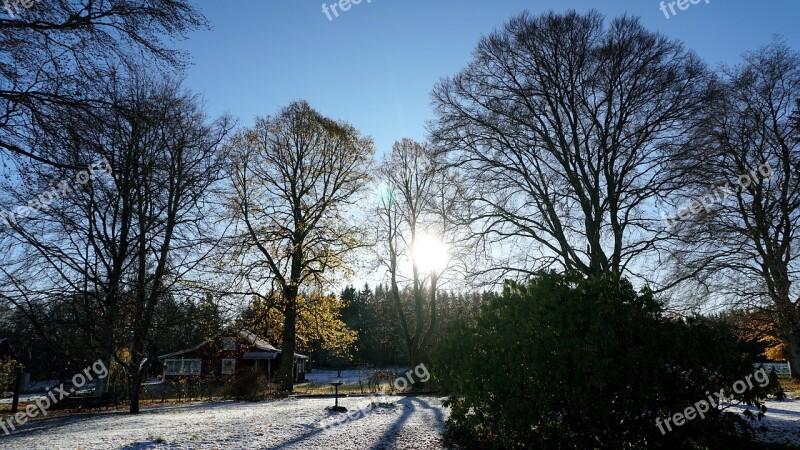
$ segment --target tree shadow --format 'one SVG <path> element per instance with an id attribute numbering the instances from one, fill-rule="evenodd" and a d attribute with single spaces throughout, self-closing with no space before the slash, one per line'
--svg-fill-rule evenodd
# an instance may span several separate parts
<path id="1" fill-rule="evenodd" d="M 441 409 L 433 407 L 426 401 L 415 397 L 406 397 L 396 403 L 403 407 L 403 412 L 387 431 L 382 434 L 378 440 L 369 450 L 381 450 L 394 448 L 395 441 L 400 431 L 406 423 L 411 415 L 417 412 L 418 408 L 433 411 L 438 429 L 443 429 L 445 422 L 444 415 Z M 349 418 L 341 423 L 325 428 L 317 427 L 310 431 L 287 441 L 281 443 L 270 449 L 275 450 L 285 449 L 302 442 L 319 434 L 328 431 L 333 431 L 340 427 L 364 418 L 375 410 L 370 410 L 353 418 Z"/>
<path id="2" fill-rule="evenodd" d="M 89 425 L 107 419 L 133 419 L 144 416 L 201 409 L 225 408 L 236 407 L 248 403 L 231 401 L 219 401 L 215 402 L 180 405 L 151 406 L 143 407 L 140 413 L 134 416 L 125 411 L 104 411 L 78 412 L 54 415 L 41 416 L 22 425 L 18 425 L 14 431 L 5 436 L 0 428 L 0 438 L 7 437 L 14 437 L 31 436 L 39 434 L 58 434 L 60 429 L 69 427 L 76 424 Z M 0 416 L 0 420 L 5 419 L 5 416 Z"/>
<path id="3" fill-rule="evenodd" d="M 365 410 L 365 408 L 361 408 L 361 409 L 339 414 L 333 413 L 329 413 L 328 417 L 324 420 L 334 417 L 343 417 L 342 421 L 326 427 L 320 427 L 318 424 L 314 425 L 307 425 L 306 427 L 312 430 L 282 443 L 275 447 L 271 447 L 270 450 L 279 450 L 302 442 L 310 438 L 322 433 L 335 430 L 339 427 L 346 425 L 365 418 L 369 414 L 374 410 Z"/>
<path id="4" fill-rule="evenodd" d="M 395 441 L 400 431 L 405 425 L 409 417 L 416 411 L 415 402 L 421 409 L 432 410 L 436 419 L 436 424 L 438 429 L 443 429 L 445 424 L 444 414 L 440 409 L 432 407 L 427 401 L 414 397 L 406 397 L 396 403 L 405 407 L 403 413 L 369 450 L 382 450 L 394 448 Z"/>

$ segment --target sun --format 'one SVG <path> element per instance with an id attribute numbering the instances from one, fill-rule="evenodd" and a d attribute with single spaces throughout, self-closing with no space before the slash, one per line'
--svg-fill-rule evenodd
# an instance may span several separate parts
<path id="1" fill-rule="evenodd" d="M 413 250 L 414 259 L 417 266 L 422 273 L 439 272 L 446 268 L 449 262 L 449 248 L 442 240 L 437 237 L 422 233 L 424 234 L 417 235 Z"/>

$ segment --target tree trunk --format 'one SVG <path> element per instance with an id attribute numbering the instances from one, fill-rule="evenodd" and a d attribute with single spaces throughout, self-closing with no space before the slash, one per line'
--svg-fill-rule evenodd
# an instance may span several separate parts
<path id="1" fill-rule="evenodd" d="M 103 336 L 102 350 L 101 360 L 105 366 L 105 367 L 109 369 L 109 376 L 97 380 L 94 396 L 100 397 L 107 393 L 110 375 L 110 371 L 112 366 L 111 360 L 112 360 L 113 349 L 112 324 L 113 319 L 110 315 L 110 310 L 106 315 L 104 323 Z"/>
<path id="2" fill-rule="evenodd" d="M 297 288 L 290 288 L 285 291 L 286 301 L 287 303 L 285 312 L 283 340 L 281 350 L 281 364 L 278 376 L 278 383 L 281 391 L 288 392 L 292 392 L 294 383 L 294 356 L 296 348 L 296 321 L 297 309 L 296 304 Z"/>
<path id="3" fill-rule="evenodd" d="M 109 369 L 109 375 L 103 378 L 98 378 L 96 384 L 95 390 L 93 395 L 96 397 L 101 397 L 106 394 L 109 390 L 109 386 L 111 374 L 110 375 L 111 367 L 111 356 L 105 352 L 101 360 L 105 367 Z"/>
<path id="4" fill-rule="evenodd" d="M 129 387 L 128 385 L 129 393 L 130 408 L 129 410 L 130 414 L 139 414 L 140 412 L 139 401 L 141 385 L 141 370 L 138 369 L 138 363 L 131 368 L 129 378 Z"/>
<path id="5" fill-rule="evenodd" d="M 796 379 L 800 379 L 800 332 L 797 330 L 793 330 L 789 336 L 788 342 L 786 343 L 789 368 L 791 378 Z"/>
<path id="6" fill-rule="evenodd" d="M 437 299 L 438 274 L 434 272 L 431 274 L 430 291 L 430 310 L 429 314 L 430 320 L 429 327 L 421 344 L 419 355 L 419 361 L 417 362 L 412 361 L 412 368 L 414 368 L 421 364 L 430 362 L 430 351 L 434 336 L 437 330 L 438 324 Z"/>
<path id="7" fill-rule="evenodd" d="M 148 361 L 147 357 L 143 355 L 144 340 L 140 333 L 144 333 L 143 326 L 134 320 L 135 327 L 132 342 L 130 346 L 130 363 L 128 371 L 128 395 L 130 403 L 130 408 L 129 412 L 132 414 L 137 414 L 140 412 L 139 403 L 139 398 L 141 386 L 142 372 L 144 364 Z"/>
<path id="8" fill-rule="evenodd" d="M 418 365 L 422 363 L 422 361 L 423 357 L 422 357 L 420 349 L 413 349 L 413 351 L 410 351 L 409 358 L 411 364 L 411 368 L 417 367 Z"/>
<path id="9" fill-rule="evenodd" d="M 13 415 L 17 414 L 18 410 L 22 379 L 22 369 L 18 367 L 15 370 L 15 376 L 13 396 L 12 403 L 11 414 Z"/>

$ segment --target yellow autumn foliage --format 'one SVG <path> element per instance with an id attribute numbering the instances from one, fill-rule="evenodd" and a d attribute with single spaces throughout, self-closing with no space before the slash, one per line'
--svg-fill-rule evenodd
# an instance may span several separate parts
<path id="1" fill-rule="evenodd" d="M 309 295 L 299 295 L 297 299 L 298 312 L 297 327 L 297 349 L 301 352 L 309 352 L 316 342 L 322 349 L 330 351 L 336 356 L 343 358 L 349 357 L 357 340 L 357 332 L 349 329 L 341 319 L 341 311 L 345 304 L 341 299 L 334 295 L 325 295 L 317 293 L 313 293 Z M 257 298 L 252 301 L 247 314 L 244 315 L 244 326 L 262 334 L 269 336 L 277 343 L 281 342 L 283 337 L 284 315 L 277 301 L 267 301 Z"/>

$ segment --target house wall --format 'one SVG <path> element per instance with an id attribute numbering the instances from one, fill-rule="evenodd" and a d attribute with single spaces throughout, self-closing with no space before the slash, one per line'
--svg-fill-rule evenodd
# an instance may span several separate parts
<path id="1" fill-rule="evenodd" d="M 170 359 L 199 359 L 202 361 L 201 370 L 201 377 L 206 378 L 225 378 L 229 375 L 222 375 L 222 359 L 236 359 L 236 365 L 235 369 L 237 373 L 244 368 L 253 369 L 253 361 L 247 361 L 242 359 L 243 355 L 247 352 L 252 350 L 252 346 L 247 341 L 242 339 L 237 336 L 236 346 L 236 350 L 225 350 L 223 345 L 225 336 L 221 336 L 196 350 L 179 355 Z M 168 378 L 174 378 L 178 376 L 168 376 Z"/>
<path id="2" fill-rule="evenodd" d="M 236 336 L 236 351 L 224 350 L 224 339 L 227 335 L 222 335 L 196 350 L 182 354 L 170 359 L 198 359 L 202 360 L 201 373 L 201 378 L 219 378 L 224 379 L 231 376 L 222 374 L 222 359 L 236 359 L 236 374 L 246 370 L 254 371 L 256 364 L 255 360 L 243 360 L 244 354 L 251 351 L 261 351 L 243 338 Z M 273 379 L 280 367 L 282 355 L 279 354 L 269 365 L 267 360 L 258 360 L 258 372 L 267 375 L 270 370 Z M 305 380 L 305 361 L 299 369 L 296 360 L 295 365 L 295 382 L 301 382 Z M 172 375 L 164 377 L 168 379 L 175 379 L 183 377 Z"/>

